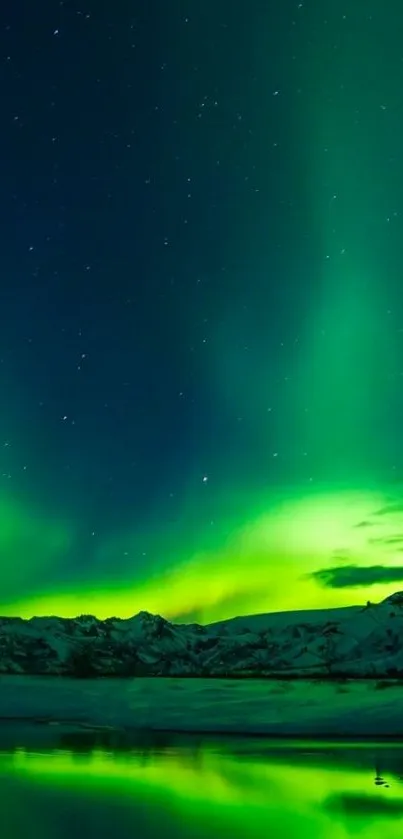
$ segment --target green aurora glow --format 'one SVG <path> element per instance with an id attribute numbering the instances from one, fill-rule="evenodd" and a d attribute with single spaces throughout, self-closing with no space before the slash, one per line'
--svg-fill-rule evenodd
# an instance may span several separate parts
<path id="1" fill-rule="evenodd" d="M 211 482 L 209 500 L 215 525 L 209 532 L 198 522 L 203 496 L 190 488 L 177 521 L 171 526 L 152 525 L 154 556 L 149 569 L 140 572 L 132 562 L 141 542 L 137 527 L 129 525 L 94 549 L 92 573 L 86 578 L 53 582 L 52 568 L 60 568 L 67 553 L 74 550 L 79 525 L 73 519 L 59 522 L 26 499 L 17 498 L 11 490 L 0 496 L 0 612 L 5 615 L 57 614 L 70 617 L 79 613 L 128 616 L 143 609 L 175 619 L 209 621 L 243 613 L 347 604 L 382 598 L 398 588 L 403 575 L 403 491 L 397 482 L 388 428 L 400 375 L 395 326 L 389 310 L 395 280 L 400 281 L 399 234 L 392 227 L 402 184 L 385 165 L 392 136 L 402 137 L 401 68 L 394 67 L 395 45 L 391 24 L 380 38 L 378 30 L 365 24 L 364 5 L 361 1 L 348 10 L 349 26 L 344 23 L 336 3 L 329 3 L 328 35 L 307 42 L 295 132 L 308 213 L 306 232 L 316 240 L 317 263 L 312 267 L 318 292 L 304 331 L 296 343 L 291 380 L 285 389 L 283 412 L 288 422 L 278 425 L 278 463 L 285 448 L 309 452 L 309 465 L 296 471 L 286 490 L 283 482 L 252 493 L 248 483 L 241 492 L 231 477 L 231 464 L 227 464 L 228 484 L 216 491 Z M 235 404 L 256 405 L 256 411 L 250 414 L 250 438 L 264 441 L 269 463 L 273 446 L 261 407 L 267 400 L 268 371 L 263 363 L 254 380 L 239 373 L 230 338 L 223 329 L 213 346 L 211 362 L 217 390 Z M 346 567 L 350 585 L 329 585 L 314 572 Z M 321 9 L 310 12 L 314 18 L 323 14 Z M 366 568 L 375 569 L 369 574 L 360 574 Z"/>
<path id="2" fill-rule="evenodd" d="M 399 581 L 399 562 L 403 545 L 403 508 L 392 496 L 373 491 L 332 490 L 308 493 L 300 491 L 275 499 L 270 494 L 258 513 L 242 528 L 226 522 L 231 534 L 225 541 L 189 557 L 183 552 L 181 561 L 161 563 L 154 574 L 140 578 L 130 574 L 130 556 L 124 573 L 121 566 L 114 579 L 109 575 L 95 585 L 91 583 L 36 592 L 31 578 L 32 595 L 2 603 L 1 612 L 6 615 L 18 614 L 24 616 L 54 614 L 69 616 L 91 612 L 102 618 L 112 614 L 127 617 L 143 609 L 171 618 L 210 621 L 248 612 L 349 604 L 367 598 L 380 599 L 398 587 L 391 579 L 368 587 L 359 583 L 346 588 L 326 587 L 312 574 L 319 569 L 336 566 L 361 568 L 382 566 L 397 571 L 395 579 Z M 6 590 L 17 574 L 23 574 L 27 547 L 26 537 L 21 545 L 17 532 L 26 530 L 29 521 L 22 511 L 13 510 L 13 528 L 9 528 L 8 554 L 10 558 L 10 570 L 2 568 L 2 591 Z M 48 522 L 43 522 L 36 532 L 38 561 L 54 563 L 58 550 L 62 553 L 67 535 Z M 98 562 L 104 566 L 105 555 L 112 566 L 114 557 L 121 557 L 123 545 L 130 550 L 130 542 L 137 537 L 129 532 L 101 548 Z"/>

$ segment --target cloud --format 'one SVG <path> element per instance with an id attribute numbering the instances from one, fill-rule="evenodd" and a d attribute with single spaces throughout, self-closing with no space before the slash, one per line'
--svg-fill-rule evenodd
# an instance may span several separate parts
<path id="1" fill-rule="evenodd" d="M 363 520 L 354 525 L 354 528 L 358 529 L 359 528 L 366 528 L 373 527 L 374 525 L 374 523 L 368 520 Z"/>
<path id="2" fill-rule="evenodd" d="M 397 502 L 391 503 L 386 505 L 373 513 L 373 516 L 381 517 L 386 516 L 392 514 L 398 514 L 403 512 L 403 502 Z"/>
<path id="3" fill-rule="evenodd" d="M 390 567 L 381 565 L 373 566 L 361 567 L 354 565 L 344 565 L 321 569 L 314 572 L 309 576 L 325 587 L 334 588 L 362 587 L 378 584 L 386 584 L 396 582 L 403 581 L 403 566 Z"/>
<path id="4" fill-rule="evenodd" d="M 369 544 L 378 545 L 386 545 L 384 546 L 392 545 L 396 545 L 403 544 L 403 534 L 392 536 L 387 536 L 372 538 L 368 540 Z"/>
<path id="5" fill-rule="evenodd" d="M 351 556 L 349 549 L 345 549 L 341 548 L 333 551 L 332 556 L 333 561 L 338 562 L 347 562 L 350 558 L 350 554 Z"/>

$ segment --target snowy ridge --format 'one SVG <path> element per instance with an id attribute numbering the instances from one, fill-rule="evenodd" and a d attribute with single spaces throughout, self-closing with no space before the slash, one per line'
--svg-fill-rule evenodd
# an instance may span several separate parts
<path id="1" fill-rule="evenodd" d="M 381 603 L 337 609 L 287 612 L 241 617 L 204 626 L 174 624 L 160 617 L 143 612 L 127 620 L 111 618 L 102 621 L 90 616 L 82 616 L 72 619 L 54 617 L 25 619 L 0 617 L 0 674 L 61 675 L 82 677 L 101 676 L 132 676 L 257 677 L 261 676 L 305 678 L 314 676 L 379 677 L 403 677 L 403 592 L 398 592 Z"/>

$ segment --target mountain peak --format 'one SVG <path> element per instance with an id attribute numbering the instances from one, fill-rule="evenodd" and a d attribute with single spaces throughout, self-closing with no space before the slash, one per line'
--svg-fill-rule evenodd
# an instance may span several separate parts
<path id="1" fill-rule="evenodd" d="M 128 620 L 113 618 L 99 620 L 92 616 L 82 616 L 74 619 L 38 618 L 28 621 L 17 618 L 0 618 L 0 673 L 93 677 L 98 676 L 173 676 L 306 678 L 319 677 L 403 677 L 403 609 L 390 607 L 403 606 L 403 592 L 396 592 L 372 608 L 365 608 L 364 604 L 343 608 L 273 613 L 241 617 L 202 627 L 196 624 L 176 625 L 157 615 L 142 611 Z"/>
<path id="2" fill-rule="evenodd" d="M 394 594 L 390 595 L 382 601 L 382 603 L 386 603 L 398 605 L 403 605 L 403 591 L 398 591 L 400 592 L 395 592 Z"/>

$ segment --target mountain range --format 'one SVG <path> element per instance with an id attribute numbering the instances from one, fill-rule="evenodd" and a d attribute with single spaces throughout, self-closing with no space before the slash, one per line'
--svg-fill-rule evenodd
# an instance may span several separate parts
<path id="1" fill-rule="evenodd" d="M 276 678 L 333 677 L 360 678 L 403 677 L 403 592 L 396 592 L 380 603 L 334 609 L 292 611 L 239 617 L 203 626 L 196 624 L 176 624 L 143 611 L 129 619 L 110 618 L 101 620 L 89 615 L 72 618 L 49 617 L 17 618 L 0 617 L 0 674 L 51 675 L 87 678 L 98 676 L 131 677 L 141 676 L 172 677 L 271 677 Z"/>

